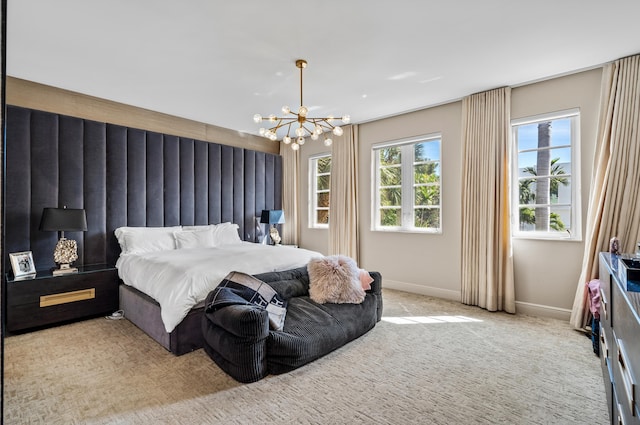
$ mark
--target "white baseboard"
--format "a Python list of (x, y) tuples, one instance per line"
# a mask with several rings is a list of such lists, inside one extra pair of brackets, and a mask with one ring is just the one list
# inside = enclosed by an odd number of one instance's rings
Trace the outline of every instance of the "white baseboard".
[[(410, 283), (385, 279), (383, 282), (383, 288), (398, 290), (412, 293), (461, 302), (461, 295), (459, 291), (445, 289)], [(516, 301), (516, 310), (517, 314), (522, 314), (539, 317), (546, 317), (566, 321), (570, 321), (571, 310), (556, 307), (537, 304), (519, 301)]]
[(461, 296), (459, 291), (450, 290), (411, 283), (396, 281), (387, 279), (383, 279), (383, 288), (393, 289), (418, 294), (456, 301), (461, 302)]
[(571, 310), (567, 309), (531, 303), (519, 301), (516, 301), (516, 313), (540, 317), (547, 317), (565, 321), (570, 321)]

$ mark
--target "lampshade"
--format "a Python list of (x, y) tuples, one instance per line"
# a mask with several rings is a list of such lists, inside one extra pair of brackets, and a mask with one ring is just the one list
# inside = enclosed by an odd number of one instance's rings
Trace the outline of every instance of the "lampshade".
[(87, 226), (86, 215), (84, 209), (52, 208), (44, 208), (40, 224), (40, 230), (45, 231), (87, 231)]
[(260, 223), (276, 224), (280, 224), (285, 223), (285, 218), (283, 210), (262, 210)]

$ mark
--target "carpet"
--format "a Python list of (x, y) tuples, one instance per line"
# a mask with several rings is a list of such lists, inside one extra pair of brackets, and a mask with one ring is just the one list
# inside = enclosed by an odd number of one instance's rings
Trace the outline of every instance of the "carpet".
[(491, 312), (450, 301), (384, 289), (384, 318), (371, 332), (314, 362), (287, 374), (271, 376), (253, 384), (241, 384), (226, 376), (201, 349), (176, 358), (126, 320), (94, 319), (10, 337), (5, 339), (4, 416), (5, 424), (325, 424), (606, 424), (608, 416), (599, 359), (592, 353), (590, 340), (565, 322), (551, 319)]

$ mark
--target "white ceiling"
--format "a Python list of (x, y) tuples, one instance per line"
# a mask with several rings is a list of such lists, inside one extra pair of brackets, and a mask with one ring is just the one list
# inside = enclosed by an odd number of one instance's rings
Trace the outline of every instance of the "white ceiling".
[(593, 67), (640, 51), (640, 0), (538, 0), (534, 1), (494, 0), (277, 0), (217, 0), (8, 0), (7, 75), (245, 132), (258, 133), (252, 118), (255, 113), (279, 115), (281, 106), (299, 107), (299, 71), (293, 63), (300, 57), (309, 61), (304, 73), (304, 99), (313, 116), (351, 114), (352, 122), (360, 123), (455, 100), (472, 93), (507, 85), (512, 86)]

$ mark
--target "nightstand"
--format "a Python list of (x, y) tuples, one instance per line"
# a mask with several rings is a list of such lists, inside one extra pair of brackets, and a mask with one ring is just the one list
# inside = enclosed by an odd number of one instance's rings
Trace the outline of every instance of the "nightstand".
[(113, 312), (118, 309), (119, 300), (118, 295), (119, 280), (117, 270), (114, 266), (102, 264), (98, 265), (77, 266), (79, 272), (62, 275), (54, 276), (50, 270), (40, 271), (33, 277), (21, 279), (15, 279), (12, 275), (7, 276), (6, 295), (6, 328), (8, 332), (14, 332)]

